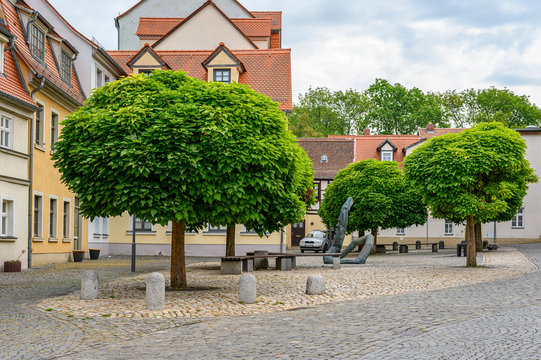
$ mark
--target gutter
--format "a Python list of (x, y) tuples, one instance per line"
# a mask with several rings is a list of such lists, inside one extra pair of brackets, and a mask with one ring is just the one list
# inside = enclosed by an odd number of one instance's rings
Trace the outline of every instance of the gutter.
[(33, 11), (32, 14), (32, 18), (28, 21), (27, 25), (26, 34), (26, 44), (29, 45), (30, 41), (29, 36), (30, 38), (30, 27), (32, 23), (36, 21), (39, 15), (39, 12), (37, 11)]
[[(32, 248), (33, 226), (32, 215), (33, 217), (33, 160), (34, 138), (34, 121), (32, 119), (30, 129), (30, 137), (29, 170), (29, 182), (28, 217), (28, 268), (31, 268), (32, 264)], [(45, 78), (41, 75), (37, 75), (37, 79), (41, 79), (40, 85), (31, 91), (31, 96), (32, 100), (35, 100), (35, 94), (43, 88), (45, 83)], [(39, 108), (35, 113), (36, 115), (45, 109)]]

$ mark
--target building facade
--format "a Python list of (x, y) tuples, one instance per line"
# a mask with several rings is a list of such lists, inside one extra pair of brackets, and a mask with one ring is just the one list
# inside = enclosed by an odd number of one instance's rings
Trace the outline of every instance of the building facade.
[[(206, 81), (235, 82), (249, 85), (255, 90), (273, 99), (281, 110), (288, 114), (292, 108), (291, 75), (291, 58), (290, 49), (281, 49), (281, 12), (250, 12), (236, 0), (200, 1), (172, 1), (142, 0), (115, 20), (119, 36), (119, 50), (108, 52), (127, 74), (149, 73), (155, 69), (182, 70), (190, 76)], [(128, 213), (108, 220), (109, 235), (107, 239), (90, 238), (90, 246), (111, 254), (129, 254), (134, 230), (133, 219)], [(170, 255), (171, 228), (152, 224), (143, 219), (135, 219), (135, 231), (138, 255)], [(186, 233), (186, 255), (220, 256), (225, 254), (225, 227), (207, 225), (206, 230), (195, 233)], [(281, 243), (286, 245), (287, 237), (279, 232), (260, 237), (240, 224), (236, 226), (236, 254), (256, 250), (280, 251)]]

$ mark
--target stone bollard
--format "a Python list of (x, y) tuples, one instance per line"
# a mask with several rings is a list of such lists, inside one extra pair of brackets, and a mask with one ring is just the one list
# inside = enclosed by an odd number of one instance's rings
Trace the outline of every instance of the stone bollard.
[(416, 250), (420, 250), (421, 248), (421, 241), (417, 240), (419, 241), (416, 241), (415, 246), (416, 246)]
[(443, 244), (445, 244), (443, 240), (439, 241), (439, 249), (444, 249), (445, 245)]
[(434, 243), (433, 245), (432, 243), (432, 252), (438, 252), (438, 244)]
[(146, 279), (146, 296), (145, 300), (147, 309), (152, 311), (156, 311), (163, 310), (165, 303), (165, 280), (164, 276), (160, 273), (155, 272), (148, 275)]
[(399, 245), (398, 246), (398, 242), (395, 241), (395, 243), (394, 241), (392, 245), (393, 247), (393, 251), (398, 251)]
[[(255, 270), (263, 269), (267, 269), (268, 267), (268, 258), (259, 258), (261, 259), (256, 258), (255, 260), (254, 258), (254, 266)], [(258, 250), (254, 251), (254, 256), (264, 256), (268, 255), (268, 251), (263, 250), (257, 251)]]
[(306, 290), (306, 294), (311, 295), (321, 295), (325, 293), (325, 285), (323, 277), (320, 275), (310, 275), (307, 280)]
[(335, 257), (337, 256), (333, 257), (333, 268), (336, 269), (340, 269), (341, 267), (341, 261), (340, 257)]
[(99, 284), (98, 275), (96, 271), (89, 270), (83, 272), (81, 284), (81, 300), (92, 300), (98, 298), (99, 289), (98, 282)]
[(256, 302), (256, 279), (254, 275), (249, 273), (245, 273), (240, 277), (239, 286), (239, 301), (246, 304), (251, 304)]

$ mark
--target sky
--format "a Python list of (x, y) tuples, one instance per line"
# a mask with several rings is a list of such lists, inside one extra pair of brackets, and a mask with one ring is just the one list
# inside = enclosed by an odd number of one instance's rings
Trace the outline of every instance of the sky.
[[(239, 0), (248, 10), (283, 10), (283, 47), (292, 48), (292, 71), (294, 100), (311, 87), (325, 86), (333, 90), (355, 89), (361, 91), (370, 86), (377, 77), (393, 83), (400, 83), (408, 88), (417, 87), (425, 91), (462, 90), (472, 88), (505, 87), (519, 95), (528, 95), (533, 103), (541, 106), (541, 7), (540, 0), (337, 0)], [(73, 26), (89, 37), (93, 36), (107, 49), (117, 49), (114, 18), (134, 5), (139, 0), (49, 0)]]

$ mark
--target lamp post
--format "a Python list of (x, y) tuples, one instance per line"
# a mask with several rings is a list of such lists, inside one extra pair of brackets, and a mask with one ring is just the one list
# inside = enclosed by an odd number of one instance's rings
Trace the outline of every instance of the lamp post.
[(132, 232), (132, 245), (131, 264), (131, 272), (135, 272), (135, 267), (136, 261), (135, 256), (136, 258), (136, 219), (135, 215), (133, 215)]

